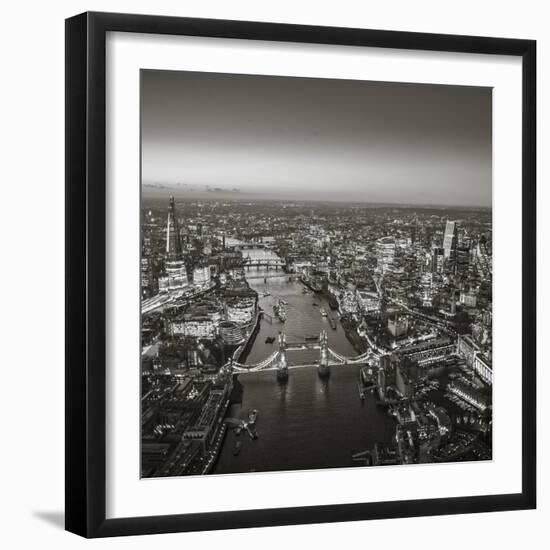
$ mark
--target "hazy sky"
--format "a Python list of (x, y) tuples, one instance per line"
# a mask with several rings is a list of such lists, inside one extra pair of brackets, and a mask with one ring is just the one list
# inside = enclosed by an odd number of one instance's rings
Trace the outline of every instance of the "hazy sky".
[(238, 188), (244, 193), (258, 193), (261, 197), (428, 204), (487, 206), (491, 204), (492, 90), (485, 88), (387, 83), (359, 81), (147, 70), (142, 72), (142, 171), (144, 183), (181, 183), (226, 188)]

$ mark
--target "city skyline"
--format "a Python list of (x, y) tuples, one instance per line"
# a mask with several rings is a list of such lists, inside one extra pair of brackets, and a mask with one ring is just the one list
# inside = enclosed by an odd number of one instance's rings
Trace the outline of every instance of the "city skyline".
[[(314, 197), (321, 201), (363, 202), (375, 204), (405, 204), (415, 205), (491, 207), (491, 189), (492, 89), (484, 88), (262, 76), (143, 70), (142, 75), (142, 175), (145, 193), (155, 192), (151, 185), (167, 185), (177, 194), (190, 192), (201, 196), (246, 199), (302, 200)], [(178, 190), (177, 183), (186, 185)]]

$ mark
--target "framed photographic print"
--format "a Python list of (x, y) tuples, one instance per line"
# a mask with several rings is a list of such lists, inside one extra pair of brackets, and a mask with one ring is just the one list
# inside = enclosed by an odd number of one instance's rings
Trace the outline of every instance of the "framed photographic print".
[(535, 41), (525, 40), (87, 12), (66, 20), (66, 529), (92, 537), (525, 509), (535, 508), (535, 135)]

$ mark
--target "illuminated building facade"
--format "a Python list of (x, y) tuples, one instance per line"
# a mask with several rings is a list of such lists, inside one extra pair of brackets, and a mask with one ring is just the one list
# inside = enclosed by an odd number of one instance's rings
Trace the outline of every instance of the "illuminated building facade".
[(239, 324), (247, 324), (251, 322), (255, 315), (255, 300), (251, 298), (237, 298), (226, 302), (226, 321), (232, 321)]
[(446, 224), (443, 242), (444, 254), (445, 259), (450, 260), (453, 264), (456, 259), (457, 237), (457, 226), (456, 222), (452, 221), (447, 221)]
[(176, 321), (172, 321), (170, 324), (170, 331), (171, 335), (176, 336), (191, 337), (203, 339), (214, 339), (216, 336), (216, 324), (209, 317), (193, 317), (193, 318)]
[(382, 237), (376, 241), (376, 247), (377, 265), (378, 269), (381, 273), (385, 273), (390, 267), (393, 263), (395, 255), (396, 243), (394, 237)]
[(193, 284), (200, 286), (208, 284), (210, 281), (211, 276), (210, 275), (210, 270), (208, 266), (199, 266), (194, 268), (193, 273)]
[(237, 345), (241, 343), (244, 339), (242, 331), (240, 325), (234, 322), (230, 321), (222, 321), (219, 325), (219, 332), (220, 336), (225, 344), (230, 345)]
[(361, 290), (357, 290), (356, 293), (357, 302), (361, 310), (365, 313), (375, 313), (380, 311), (380, 307), (381, 303), (380, 299), (377, 293), (368, 291)]

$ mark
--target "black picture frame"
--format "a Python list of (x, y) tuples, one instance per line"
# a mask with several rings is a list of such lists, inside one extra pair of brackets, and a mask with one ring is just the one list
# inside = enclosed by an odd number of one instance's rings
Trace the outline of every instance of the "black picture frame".
[[(536, 41), (527, 40), (279, 24), (107, 13), (84, 13), (66, 20), (66, 425), (66, 530), (87, 537), (97, 537), (268, 526), (512, 510), (533, 509), (536, 504), (536, 157)], [(106, 411), (106, 321), (106, 175), (105, 131), (106, 35), (110, 31), (375, 47), (519, 56), (522, 60), (523, 111), (522, 130), (522, 400), (522, 489), (520, 493), (452, 498), (301, 507), (106, 519)]]

